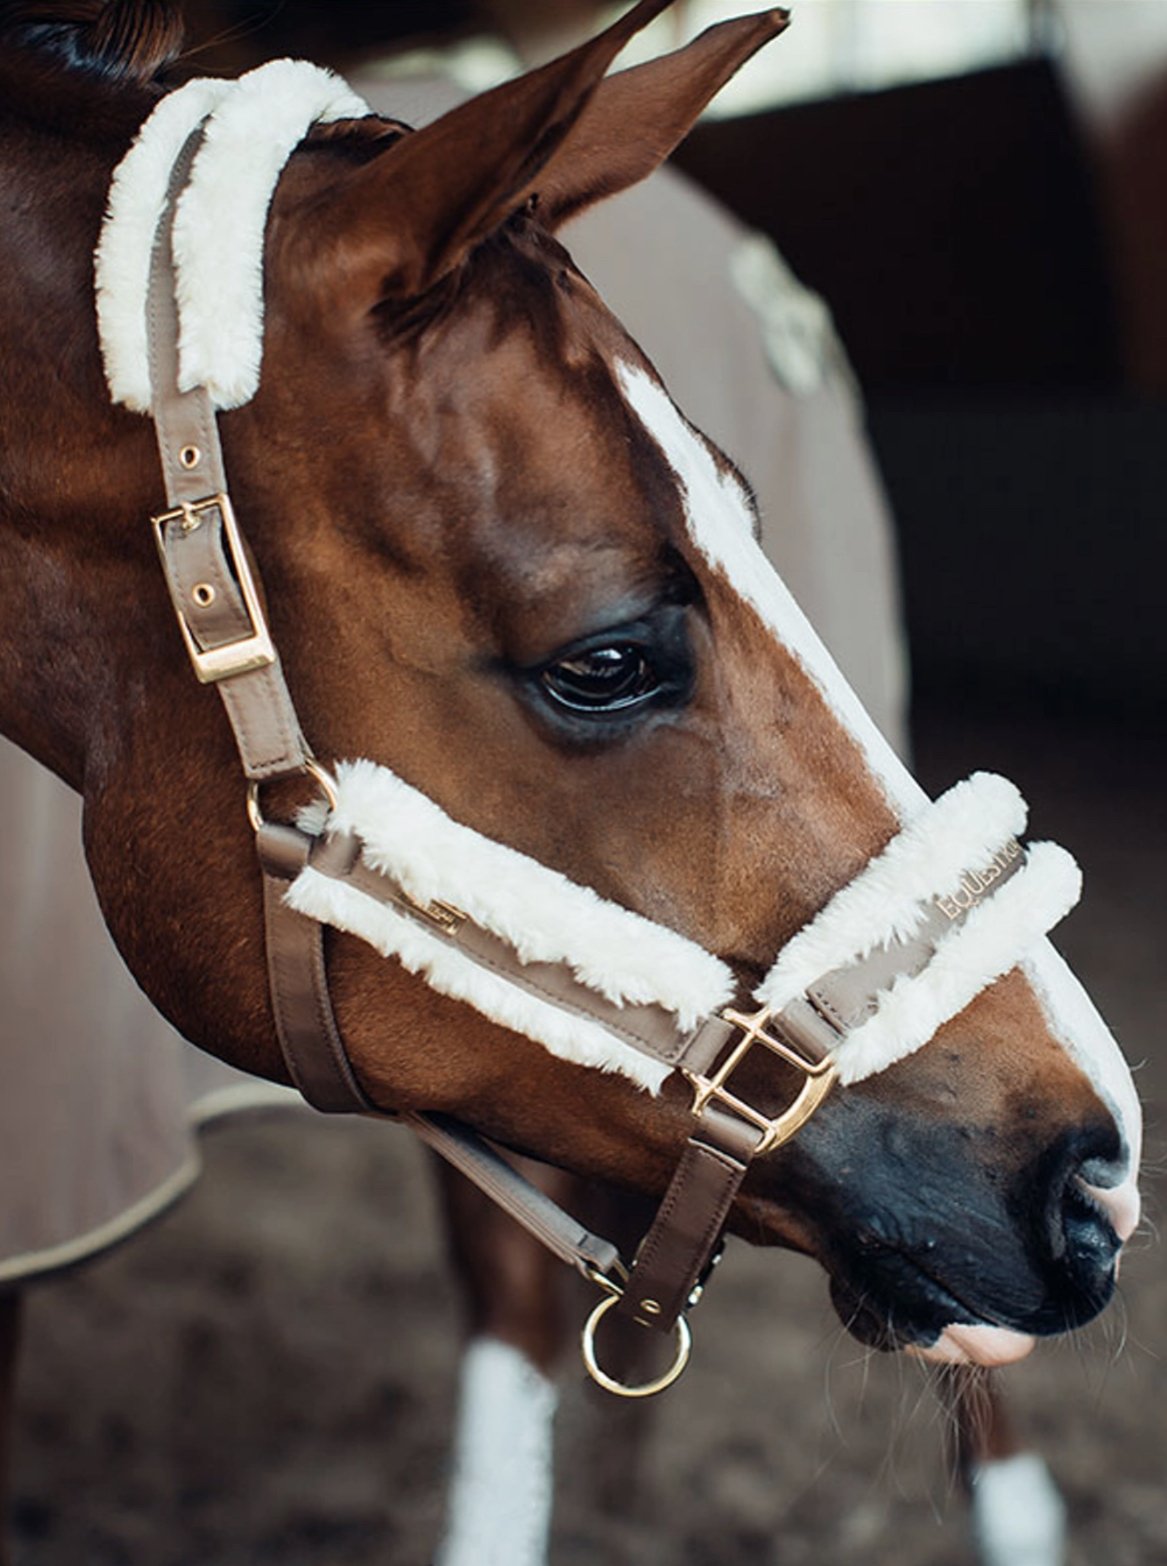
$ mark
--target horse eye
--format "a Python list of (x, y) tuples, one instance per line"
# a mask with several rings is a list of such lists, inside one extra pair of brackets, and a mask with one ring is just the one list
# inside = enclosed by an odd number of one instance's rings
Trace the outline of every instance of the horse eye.
[(590, 648), (548, 664), (539, 675), (544, 690), (556, 703), (574, 712), (605, 714), (634, 707), (657, 693), (662, 684), (644, 650), (628, 642)]

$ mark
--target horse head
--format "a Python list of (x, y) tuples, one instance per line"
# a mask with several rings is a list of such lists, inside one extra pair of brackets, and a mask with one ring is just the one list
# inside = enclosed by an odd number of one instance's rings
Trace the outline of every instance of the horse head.
[[(616, 50), (668, 0), (640, 4), (594, 42), (415, 131), (365, 116), (340, 84), (314, 77), (307, 135), (295, 66), (238, 88), (198, 83), (167, 95), (128, 65), (148, 9), (123, 0), (121, 43), (87, 55), (75, 22), (10, 20), (3, 73), (4, 327), (10, 382), (0, 411), (5, 614), (0, 634), (0, 706), (6, 730), (84, 794), (86, 853), (109, 925), (139, 983), (185, 1035), (226, 1060), (284, 1078), (265, 975), (263, 905), (234, 739), (214, 686), (191, 678), (148, 519), (164, 510), (143, 346), (147, 262), (170, 172), (126, 159), (101, 246), (103, 376), (89, 274), (112, 173), (147, 115), (183, 98), (204, 138), (174, 223), (182, 388), (206, 387), (216, 409), (232, 500), (246, 537), (226, 559), (232, 577), (254, 557), (273, 643), (313, 753), (341, 771), (333, 810), (315, 812), (321, 842), (347, 831), (424, 906), (450, 901), (531, 962), (561, 960), (615, 1009), (659, 1003), (692, 1022), (730, 1004), (771, 1017), (815, 997), (815, 1027), (845, 1003), (817, 981), (912, 942), (925, 915), (944, 924), (931, 961), (865, 983), (831, 1063), (836, 1085), (794, 1137), (755, 1156), (728, 1215), (733, 1230), (818, 1257), (846, 1322), (867, 1341), (992, 1363), (1092, 1317), (1110, 1297), (1119, 1249), (1137, 1222), (1138, 1107), (1116, 1046), (1044, 934), (1073, 898), (1073, 873), (1055, 852), (1021, 855), (1022, 803), (1003, 781), (978, 777), (932, 807), (867, 719), (756, 545), (749, 485), (688, 422), (556, 237), (571, 215), (649, 174), (739, 63), (786, 24), (777, 10), (722, 26), (673, 56), (605, 77)], [(548, 1022), (421, 947), (358, 893), (348, 904), (306, 873), (291, 888), (297, 908), (325, 921), (333, 1009), (360, 1092), (381, 1111), (449, 1114), (512, 1149), (649, 1194), (664, 1191), (694, 1123), (692, 1083), (596, 1023)], [(725, 1075), (698, 1071), (720, 1113), (770, 1125), (805, 1085), (797, 1059), (763, 1043)], [(306, 806), (303, 784), (280, 777), (262, 786), (261, 818), (291, 821)]]

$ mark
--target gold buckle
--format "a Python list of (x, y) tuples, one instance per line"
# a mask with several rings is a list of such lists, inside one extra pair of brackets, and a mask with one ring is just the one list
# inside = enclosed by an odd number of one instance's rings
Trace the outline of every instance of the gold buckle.
[(174, 600), (175, 610), (186, 647), (200, 683), (213, 683), (276, 663), (276, 653), (228, 495), (223, 492), (195, 502), (186, 502), (151, 519), (160, 556), (166, 569), (165, 532), (168, 524), (178, 522), (186, 534), (201, 526), (205, 514), (217, 511), (222, 523), (228, 563), (238, 583), (251, 627), (250, 634), (210, 650), (198, 647), (180, 603)]
[[(723, 1019), (742, 1031), (743, 1037), (730, 1051), (720, 1066), (708, 1077), (686, 1070), (684, 1074), (694, 1089), (693, 1115), (700, 1115), (710, 1102), (716, 1101), (764, 1133), (754, 1156), (773, 1150), (792, 1138), (810, 1118), (829, 1092), (837, 1077), (837, 1069), (830, 1055), (816, 1062), (782, 1039), (767, 1030), (775, 1015), (770, 1008), (764, 1007), (756, 1013), (746, 1014), (730, 1009), (722, 1013)], [(772, 1119), (765, 1116), (727, 1089), (726, 1085), (733, 1072), (755, 1044), (760, 1044), (803, 1073), (806, 1080), (797, 1098), (781, 1115)]]

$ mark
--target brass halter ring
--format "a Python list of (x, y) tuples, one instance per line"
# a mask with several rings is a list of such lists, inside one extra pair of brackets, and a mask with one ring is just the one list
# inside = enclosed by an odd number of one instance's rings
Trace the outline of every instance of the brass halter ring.
[[(324, 795), (331, 811), (336, 810), (338, 803), (338, 791), (335, 779), (315, 758), (310, 757), (305, 760), (302, 770), (316, 781)], [(247, 798), (247, 808), (248, 818), (253, 829), (257, 834), (266, 823), (260, 807), (259, 797), (261, 784), (258, 780), (251, 780), (248, 785)]]
[(674, 1360), (661, 1376), (648, 1382), (632, 1385), (618, 1381), (603, 1370), (598, 1361), (595, 1339), (598, 1327), (605, 1315), (619, 1302), (623, 1291), (609, 1279), (593, 1271), (590, 1275), (605, 1291), (605, 1295), (591, 1312), (583, 1328), (581, 1343), (583, 1360), (590, 1378), (606, 1391), (628, 1399), (642, 1399), (664, 1391), (676, 1382), (688, 1364), (692, 1347), (692, 1332), (684, 1315), (677, 1317), (675, 1328), (677, 1344)]

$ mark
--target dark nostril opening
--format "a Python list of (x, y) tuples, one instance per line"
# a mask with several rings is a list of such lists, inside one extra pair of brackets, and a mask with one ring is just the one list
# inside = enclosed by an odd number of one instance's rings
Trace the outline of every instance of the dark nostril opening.
[(1064, 1198), (1062, 1227), (1065, 1241), (1066, 1261), (1082, 1285), (1089, 1288), (1092, 1281), (1110, 1272), (1122, 1245), (1108, 1217), (1083, 1188), (1076, 1176), (1067, 1185)]
[(1071, 1318), (1088, 1319), (1107, 1299), (1113, 1287), (1114, 1264), (1122, 1244), (1107, 1213), (1090, 1191), (1086, 1175), (1116, 1156), (1115, 1137), (1110, 1131), (1078, 1131), (1065, 1138), (1050, 1164), (1046, 1189), (1046, 1229), (1049, 1258), (1062, 1282), (1058, 1291)]

